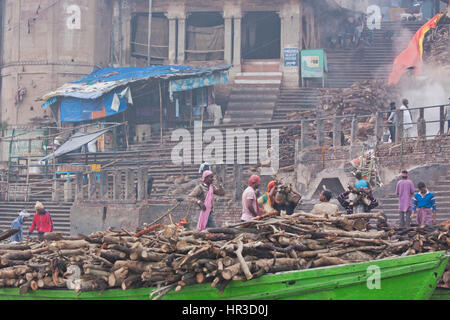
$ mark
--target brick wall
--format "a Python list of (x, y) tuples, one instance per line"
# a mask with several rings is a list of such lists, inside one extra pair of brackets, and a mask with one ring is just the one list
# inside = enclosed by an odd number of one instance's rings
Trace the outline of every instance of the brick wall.
[(416, 141), (404, 142), (403, 147), (399, 145), (394, 146), (390, 144), (380, 145), (377, 150), (377, 155), (379, 158), (379, 163), (381, 167), (402, 168), (408, 168), (414, 166), (430, 164), (446, 164), (450, 163), (450, 136), (436, 139), (424, 141)]

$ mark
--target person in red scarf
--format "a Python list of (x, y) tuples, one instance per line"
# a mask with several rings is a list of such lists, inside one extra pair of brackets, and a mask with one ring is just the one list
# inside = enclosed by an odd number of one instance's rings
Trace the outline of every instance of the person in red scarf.
[(38, 233), (38, 237), (39, 241), (43, 241), (45, 233), (52, 232), (54, 231), (54, 227), (52, 219), (48, 211), (47, 211), (42, 203), (38, 201), (35, 205), (35, 213), (33, 217), (32, 223), (29, 230), (28, 239), (33, 232), (35, 228)]
[(252, 175), (249, 180), (248, 186), (244, 191), (242, 197), (242, 212), (241, 221), (248, 221), (258, 216), (260, 213), (257, 201), (256, 191), (259, 187), (261, 182), (261, 178), (256, 175)]

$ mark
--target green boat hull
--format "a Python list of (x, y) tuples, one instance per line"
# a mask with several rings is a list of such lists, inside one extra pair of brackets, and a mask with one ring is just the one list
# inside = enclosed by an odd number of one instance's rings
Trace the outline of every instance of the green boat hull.
[[(443, 251), (403, 257), (386, 259), (368, 262), (318, 268), (267, 275), (247, 282), (232, 281), (222, 294), (208, 284), (202, 284), (185, 287), (179, 292), (171, 292), (162, 298), (166, 300), (261, 300), (265, 299), (276, 300), (427, 300), (431, 298), (435, 290), (438, 279), (442, 276), (449, 258)], [(20, 295), (18, 289), (0, 289), (0, 300), (148, 300), (152, 288), (141, 288), (123, 291), (119, 289), (106, 290), (102, 293), (96, 292), (85, 292), (78, 296), (72, 290), (39, 290)]]

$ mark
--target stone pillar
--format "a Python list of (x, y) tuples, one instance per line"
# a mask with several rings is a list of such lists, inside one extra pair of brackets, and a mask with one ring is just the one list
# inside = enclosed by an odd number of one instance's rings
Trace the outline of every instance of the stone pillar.
[(75, 174), (75, 201), (79, 201), (84, 199), (83, 184), (83, 174), (79, 172)]
[(445, 133), (445, 108), (444, 106), (440, 106), (440, 135), (444, 135)]
[(307, 144), (308, 134), (308, 125), (306, 120), (301, 120), (301, 138), (300, 147), (302, 150), (306, 148)]
[(425, 139), (426, 137), (426, 124), (424, 116), (424, 109), (422, 108), (420, 109), (419, 110), (419, 117), (417, 121), (418, 138)]
[(180, 64), (184, 64), (185, 60), (186, 39), (186, 17), (184, 16), (179, 16), (178, 21), (178, 52), (177, 63)]
[(131, 59), (131, 21), (132, 19), (131, 14), (131, 10), (127, 2), (122, 2), (122, 56), (121, 66), (129, 66)]
[(138, 201), (141, 201), (147, 199), (147, 190), (148, 172), (148, 168), (146, 167), (142, 167), (144, 168), (139, 168), (138, 173)]
[(300, 60), (301, 41), (301, 7), (300, 3), (285, 3), (282, 7), (279, 13), (281, 26), (281, 35), (280, 70), (283, 74), (283, 78), (282, 83), (283, 87), (298, 87), (300, 80), (300, 61), (298, 61), (298, 66), (285, 66), (284, 61), (284, 48), (292, 48), (298, 51), (298, 55)]
[(176, 30), (177, 22), (175, 18), (171, 16), (168, 16), (169, 24), (169, 42), (168, 47), (169, 45), (168, 52), (168, 63), (171, 64), (175, 64), (176, 60), (176, 47), (177, 43), (176, 34)]
[(378, 112), (377, 111), (376, 116), (375, 130), (375, 134), (377, 141), (377, 142), (381, 140), (383, 133), (383, 121), (382, 114)]
[(342, 124), (340, 119), (338, 118), (334, 118), (333, 123), (333, 147), (342, 146), (341, 136), (342, 134)]
[(71, 202), (72, 202), (73, 198), (73, 191), (72, 193), (73, 187), (73, 183), (69, 181), (66, 181), (64, 184), (64, 202), (68, 203)]
[(232, 54), (233, 56), (232, 47), (232, 18), (224, 15), (224, 25), (225, 23), (224, 29), (225, 27), (224, 36), (224, 59), (227, 64), (232, 64)]
[(90, 172), (88, 175), (88, 198), (89, 200), (94, 199), (96, 198), (97, 184), (97, 177), (95, 172)]
[(113, 177), (113, 200), (117, 201), (118, 199), (119, 201), (121, 191), (122, 189), (121, 171), (119, 170), (118, 170), (114, 172)]
[(52, 201), (55, 202), (60, 202), (60, 192), (59, 188), (60, 186), (58, 179), (56, 179), (53, 181), (52, 196)]
[(103, 199), (107, 198), (108, 196), (108, 174), (106, 171), (102, 171), (101, 173), (100, 171), (100, 189), (99, 187), (100, 194), (100, 198)]
[(134, 200), (136, 199), (135, 192), (136, 192), (135, 189), (136, 189), (134, 179), (134, 171), (131, 169), (126, 169), (125, 174), (125, 200)]
[(324, 124), (322, 119), (318, 119), (317, 122), (317, 142), (318, 146), (324, 146)]
[(240, 15), (235, 15), (234, 18), (234, 40), (233, 38), (234, 46), (233, 65), (240, 70), (241, 66), (241, 24), (242, 16)]
[(396, 113), (397, 113), (396, 132), (396, 143), (401, 143), (401, 142), (403, 138), (403, 111), (401, 110), (397, 110)]
[(242, 182), (242, 165), (238, 164), (234, 164), (234, 197), (236, 201), (237, 201), (241, 200), (242, 196), (241, 184)]
[(351, 127), (351, 143), (353, 146), (356, 142), (357, 138), (357, 129), (358, 121), (356, 117), (354, 115), (352, 120)]
[(226, 165), (224, 164), (219, 164), (221, 165), (216, 165), (216, 173), (217, 177), (221, 177), (222, 180), (224, 185), (225, 185), (226, 177)]

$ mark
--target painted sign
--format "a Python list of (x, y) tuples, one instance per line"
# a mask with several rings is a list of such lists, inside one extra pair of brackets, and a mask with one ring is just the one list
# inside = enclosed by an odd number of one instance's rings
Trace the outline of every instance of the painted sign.
[(323, 49), (316, 49), (312, 50), (301, 50), (301, 70), (302, 78), (324, 78), (324, 73), (327, 69), (326, 55)]
[(297, 48), (284, 48), (284, 66), (287, 67), (298, 67), (299, 65), (299, 49)]

